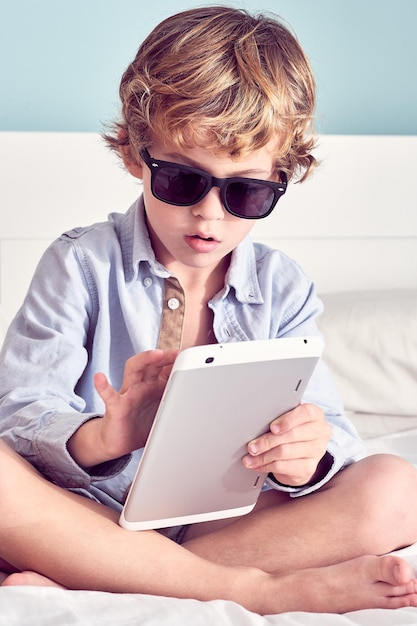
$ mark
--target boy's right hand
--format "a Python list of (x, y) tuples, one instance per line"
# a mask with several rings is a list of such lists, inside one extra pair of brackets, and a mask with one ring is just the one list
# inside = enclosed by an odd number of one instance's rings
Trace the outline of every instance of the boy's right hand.
[(173, 363), (178, 353), (178, 350), (151, 350), (133, 356), (126, 362), (122, 386), (119, 392), (113, 388), (104, 374), (100, 373), (95, 375), (95, 387), (105, 405), (105, 414), (101, 417), (92, 419), (84, 423), (69, 440), (67, 446), (71, 455), (78, 464), (86, 468), (120, 457), (144, 446), (148, 436)]

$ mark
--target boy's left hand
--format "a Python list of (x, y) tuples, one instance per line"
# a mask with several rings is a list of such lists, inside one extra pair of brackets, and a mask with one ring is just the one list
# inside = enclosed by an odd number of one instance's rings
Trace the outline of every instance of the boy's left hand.
[(326, 454), (327, 446), (331, 436), (331, 426), (327, 423), (323, 411), (315, 405), (306, 403), (300, 405), (276, 419), (270, 425), (270, 431), (248, 443), (248, 453), (243, 459), (244, 465), (251, 469), (273, 474), (277, 481), (285, 485), (297, 487), (313, 482), (320, 462)]

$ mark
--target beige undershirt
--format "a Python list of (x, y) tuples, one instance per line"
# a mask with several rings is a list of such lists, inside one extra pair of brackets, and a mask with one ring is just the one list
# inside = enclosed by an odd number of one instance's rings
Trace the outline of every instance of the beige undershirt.
[[(173, 277), (165, 278), (164, 285), (163, 307), (158, 344), (158, 348), (163, 349), (180, 349), (182, 336), (185, 313), (185, 295), (179, 281)], [(172, 527), (158, 529), (159, 533), (176, 541), (178, 533), (184, 533), (185, 527), (180, 525)]]
[(185, 294), (178, 280), (173, 277), (165, 278), (164, 285), (163, 307), (158, 344), (158, 348), (163, 350), (170, 349), (180, 349), (182, 337), (185, 314)]

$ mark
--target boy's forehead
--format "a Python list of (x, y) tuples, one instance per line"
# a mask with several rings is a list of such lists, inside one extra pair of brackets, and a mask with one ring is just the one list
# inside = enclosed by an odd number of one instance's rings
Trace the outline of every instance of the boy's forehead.
[(176, 141), (176, 137), (170, 138), (153, 135), (152, 144), (161, 148), (165, 151), (174, 154), (183, 155), (190, 158), (194, 155), (200, 155), (204, 154), (213, 158), (229, 160), (235, 163), (240, 163), (257, 156), (261, 153), (267, 154), (276, 159), (282, 150), (283, 146), (283, 141), (279, 136), (275, 136), (259, 145), (254, 145), (243, 153), (236, 153), (232, 142), (228, 143), (223, 141), (219, 141), (219, 137), (210, 132), (200, 133), (198, 137), (194, 137), (190, 134), (185, 142), (181, 142)]
[(148, 149), (153, 157), (162, 160), (185, 165), (209, 172), (213, 175), (221, 177), (238, 176), (247, 176), (255, 178), (263, 178), (270, 175), (272, 171), (277, 169), (276, 141), (270, 141), (265, 145), (241, 155), (232, 155), (224, 145), (219, 146), (192, 144), (186, 147), (170, 142), (165, 138), (160, 142), (155, 141)]

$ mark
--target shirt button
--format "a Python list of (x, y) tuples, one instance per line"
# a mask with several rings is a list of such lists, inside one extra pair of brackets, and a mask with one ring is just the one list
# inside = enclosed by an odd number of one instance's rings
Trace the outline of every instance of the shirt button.
[(146, 288), (150, 287), (153, 283), (153, 282), (152, 278), (148, 277), (146, 277), (143, 282), (143, 283), (145, 287)]
[(170, 298), (167, 303), (169, 308), (169, 309), (174, 310), (178, 309), (180, 305), (180, 303), (178, 299), (176, 298)]

